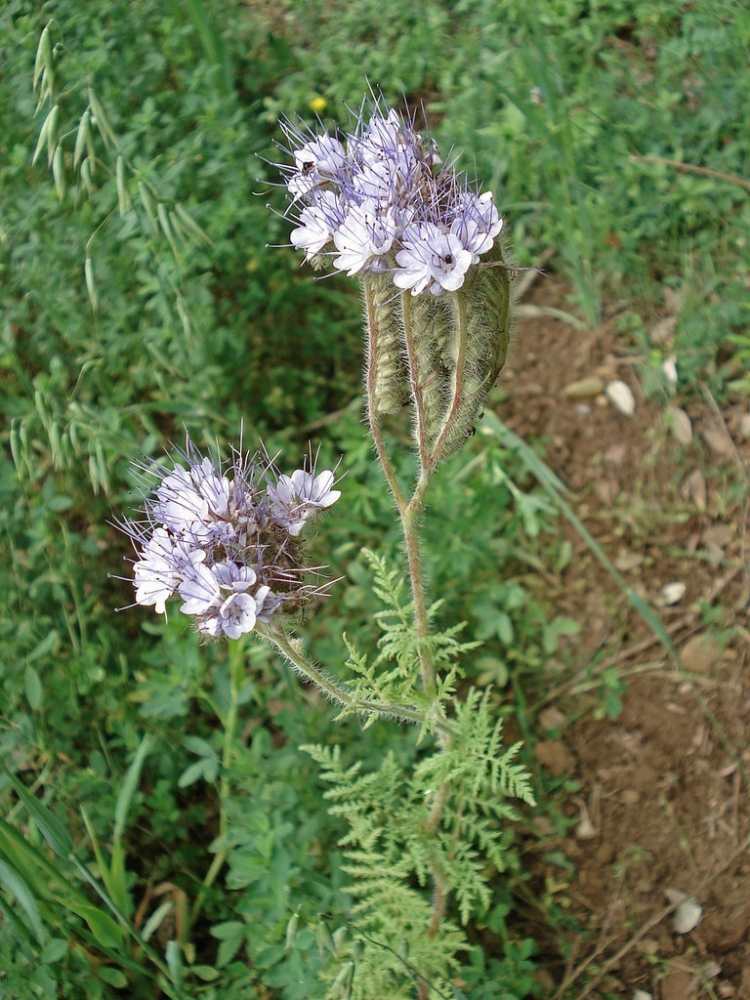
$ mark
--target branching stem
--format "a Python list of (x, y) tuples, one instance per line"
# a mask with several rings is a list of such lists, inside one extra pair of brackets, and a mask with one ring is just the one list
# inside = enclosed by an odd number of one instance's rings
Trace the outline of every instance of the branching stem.
[(434, 720), (428, 715), (408, 706), (397, 703), (377, 702), (355, 698), (348, 691), (325, 674), (308, 659), (302, 651), (299, 644), (280, 629), (256, 626), (256, 632), (273, 642), (299, 673), (317, 686), (334, 701), (352, 711), (364, 714), (375, 714), (391, 718), (400, 718), (414, 723), (433, 725), (446, 737), (450, 737), (453, 728), (444, 720)]

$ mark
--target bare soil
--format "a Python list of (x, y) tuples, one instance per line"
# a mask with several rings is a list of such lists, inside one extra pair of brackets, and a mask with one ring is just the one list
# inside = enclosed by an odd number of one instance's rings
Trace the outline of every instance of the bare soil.
[[(558, 786), (566, 833), (544, 816), (538, 821), (526, 858), (544, 889), (547, 909), (566, 915), (549, 921), (547, 948), (558, 954), (557, 975), (546, 981), (545, 996), (581, 1000), (585, 997), (642, 997), (637, 989), (656, 1000), (729, 997), (750, 999), (750, 699), (748, 609), (747, 496), (750, 442), (742, 437), (746, 401), (719, 408), (699, 386), (678, 385), (675, 398), (644, 399), (639, 371), (646, 360), (616, 329), (616, 315), (584, 332), (543, 313), (520, 321), (509, 363), (500, 383), (508, 398), (500, 407), (504, 421), (528, 441), (544, 441), (546, 461), (572, 492), (571, 505), (635, 593), (656, 606), (679, 656), (671, 656), (573, 527), (568, 530), (573, 556), (551, 589), (555, 612), (576, 618), (582, 631), (549, 669), (539, 700), (537, 761)], [(622, 380), (632, 389), (636, 404), (633, 416), (622, 415), (593, 384), (569, 388), (583, 379)], [(566, 289), (549, 276), (539, 281), (528, 301), (537, 308), (566, 308)], [(694, 930), (680, 933), (675, 928), (679, 892), (693, 898), (702, 911)], [(671, 428), (665, 404), (680, 407), (690, 418), (692, 441), (680, 444)], [(652, 325), (669, 353), (670, 301)], [(669, 583), (685, 584), (684, 597), (665, 605), (662, 590)]]

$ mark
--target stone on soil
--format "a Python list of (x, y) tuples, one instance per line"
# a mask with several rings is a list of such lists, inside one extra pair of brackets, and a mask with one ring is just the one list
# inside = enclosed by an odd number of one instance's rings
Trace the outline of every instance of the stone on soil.
[(661, 591), (661, 599), (664, 605), (671, 606), (680, 602), (684, 596), (686, 591), (686, 586), (683, 582), (676, 581), (666, 584)]
[(563, 397), (570, 399), (582, 399), (594, 397), (598, 395), (603, 391), (604, 387), (602, 380), (594, 375), (586, 378), (572, 382), (563, 389)]
[(679, 934), (688, 934), (697, 927), (702, 915), (702, 908), (692, 897), (688, 897), (678, 905), (673, 915), (672, 924), (674, 931)]
[(682, 409), (678, 407), (670, 407), (667, 411), (667, 417), (672, 434), (681, 445), (686, 446), (690, 444), (692, 440), (692, 425), (688, 414)]
[(626, 416), (632, 416), (635, 411), (635, 400), (632, 391), (626, 383), (620, 380), (612, 381), (607, 387), (606, 392), (607, 397), (613, 406), (621, 413)]

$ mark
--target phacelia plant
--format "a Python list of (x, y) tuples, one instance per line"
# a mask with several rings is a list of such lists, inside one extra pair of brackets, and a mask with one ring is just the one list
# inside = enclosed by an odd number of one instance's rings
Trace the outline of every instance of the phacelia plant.
[[(383, 603), (379, 653), (372, 661), (348, 638), (347, 681), (313, 663), (290, 631), (300, 608), (330, 591), (321, 567), (305, 565), (304, 544), (307, 525), (339, 499), (333, 470), (317, 471), (314, 461), (286, 476), (266, 458), (236, 451), (226, 464), (205, 457), (190, 443), (173, 464), (144, 469), (152, 478), (152, 489), (139, 518), (120, 523), (134, 544), (133, 573), (136, 601), (162, 614), (173, 597), (204, 637), (234, 641), (251, 632), (272, 642), (294, 668), (340, 706), (339, 716), (355, 715), (367, 726), (384, 717), (418, 724), (420, 738), (433, 744), (411, 770), (389, 753), (375, 772), (363, 773), (359, 762), (344, 765), (340, 747), (304, 747), (320, 765), (332, 811), (349, 827), (342, 841), (353, 906), (333, 935), (324, 916), (319, 919), (326, 997), (371, 1000), (452, 996), (451, 978), (467, 945), (459, 925), (489, 905), (488, 873), (504, 868), (512, 796), (532, 803), (528, 775), (515, 760), (519, 745), (505, 746), (489, 694), (456, 695), (462, 660), (478, 643), (460, 639), (461, 624), (439, 629), (434, 624), (442, 602), (427, 603), (418, 530), (427, 489), (439, 464), (465, 441), (504, 362), (508, 342), (509, 276), (498, 241), (503, 224), (490, 192), (476, 192), (417, 130), (413, 121), (377, 104), (346, 134), (312, 134), (286, 123), (289, 162), (281, 166), (294, 226), (290, 241), (318, 271), (327, 266), (361, 280), (365, 305), (367, 410), (373, 442), (401, 521), (409, 584), (407, 597), (403, 574), (370, 552), (374, 591)], [(419, 473), (411, 491), (398, 480), (389, 433), (411, 412)], [(219, 852), (203, 885), (210, 885), (224, 861)], [(288, 946), (296, 933), (297, 917), (290, 922)]]

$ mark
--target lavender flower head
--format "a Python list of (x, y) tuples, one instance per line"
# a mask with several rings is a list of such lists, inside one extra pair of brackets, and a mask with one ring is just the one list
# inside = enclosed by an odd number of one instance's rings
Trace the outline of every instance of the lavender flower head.
[(272, 462), (236, 450), (225, 467), (202, 455), (189, 441), (173, 467), (158, 465), (140, 470), (156, 481), (139, 520), (125, 519), (117, 524), (131, 539), (134, 547), (133, 578), (137, 603), (164, 614), (167, 601), (174, 596), (181, 599), (180, 611), (194, 618), (199, 631), (207, 636), (237, 638), (253, 630), (258, 622), (267, 624), (275, 614), (296, 609), (307, 601), (326, 592), (327, 582), (305, 583), (306, 577), (314, 573), (320, 582), (320, 567), (306, 567), (302, 560), (300, 535), (308, 523), (340, 497), (332, 470), (316, 472), (313, 460), (290, 476), (279, 474)]
[(475, 193), (452, 164), (442, 165), (435, 146), (417, 133), (414, 122), (376, 103), (368, 120), (360, 114), (351, 134), (337, 135), (307, 133), (286, 122), (284, 128), (293, 164), (279, 164), (291, 202), (291, 215), (297, 224), (291, 234), (292, 245), (305, 253), (305, 259), (319, 267), (330, 256), (334, 268), (353, 276), (376, 272), (390, 272), (396, 287), (409, 290), (414, 296), (427, 292), (437, 295), (461, 288), (467, 273), (492, 247), (503, 226), (491, 193)]

